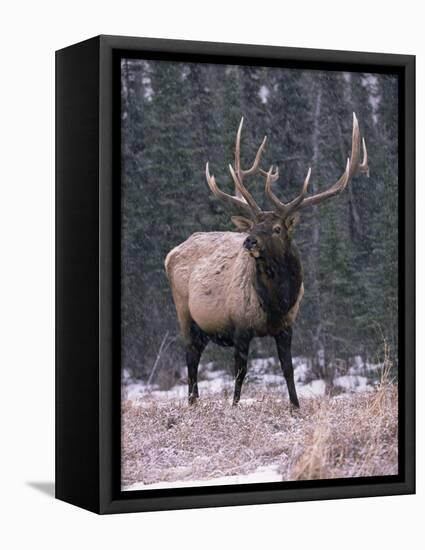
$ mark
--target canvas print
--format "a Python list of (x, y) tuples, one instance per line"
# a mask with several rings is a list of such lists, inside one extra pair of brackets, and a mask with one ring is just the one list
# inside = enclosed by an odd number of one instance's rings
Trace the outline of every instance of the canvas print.
[(120, 170), (121, 276), (121, 489), (127, 491), (222, 485), (390, 476), (398, 474), (398, 146), (398, 76), (389, 74), (157, 60), (123, 57), (120, 64), (121, 133)]

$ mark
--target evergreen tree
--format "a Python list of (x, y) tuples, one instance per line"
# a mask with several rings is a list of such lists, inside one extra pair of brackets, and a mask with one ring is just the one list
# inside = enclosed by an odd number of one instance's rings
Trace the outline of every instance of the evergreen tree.
[[(319, 192), (334, 183), (342, 173), (351, 145), (352, 111), (356, 112), (368, 146), (372, 177), (357, 176), (343, 193), (331, 201), (303, 211), (294, 235), (304, 264), (306, 290), (294, 331), (294, 354), (310, 357), (316, 375), (331, 378), (334, 363), (359, 354), (371, 360), (379, 359), (384, 338), (397, 358), (398, 318), (398, 165), (397, 79), (392, 76), (247, 66), (237, 66), (126, 59), (122, 63), (122, 337), (123, 365), (135, 375), (148, 377), (162, 349), (158, 371), (175, 372), (184, 362), (175, 312), (163, 265), (166, 254), (194, 232), (233, 230), (228, 212), (211, 194), (205, 180), (205, 165), (207, 160), (223, 191), (234, 192), (227, 164), (234, 162), (235, 136), (241, 117), (245, 119), (241, 142), (243, 166), (250, 165), (264, 135), (269, 136), (262, 167), (279, 166), (280, 179), (273, 187), (282, 200), (289, 200), (298, 194), (308, 168), (312, 166), (311, 193)], [(262, 207), (271, 208), (264, 200), (264, 176), (255, 176), (246, 183)], [(252, 355), (275, 355), (274, 343), (257, 339), (252, 348)], [(216, 361), (225, 352), (212, 345), (205, 357)]]

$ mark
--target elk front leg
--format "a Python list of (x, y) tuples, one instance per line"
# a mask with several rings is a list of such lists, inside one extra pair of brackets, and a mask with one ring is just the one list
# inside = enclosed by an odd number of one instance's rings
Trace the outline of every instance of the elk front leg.
[(291, 350), (292, 332), (292, 327), (288, 327), (276, 336), (275, 339), (279, 358), (288, 389), (290, 401), (293, 406), (299, 408), (299, 402), (297, 396), (294, 380), (294, 376), (292, 358)]
[(234, 355), (235, 361), (235, 389), (234, 394), (233, 405), (237, 405), (240, 399), (241, 390), (243, 382), (247, 372), (247, 363), (249, 351), (249, 347), (250, 341), (249, 337), (242, 337), (244, 336), (238, 338), (235, 342), (235, 351)]

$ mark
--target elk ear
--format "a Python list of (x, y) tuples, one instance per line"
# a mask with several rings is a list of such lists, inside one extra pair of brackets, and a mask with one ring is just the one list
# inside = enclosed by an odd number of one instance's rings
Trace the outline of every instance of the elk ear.
[(286, 218), (284, 222), (288, 232), (291, 233), (295, 227), (299, 222), (300, 221), (300, 217), (298, 213), (295, 214)]
[(247, 218), (246, 218), (242, 216), (233, 216), (232, 215), (231, 220), (237, 228), (238, 229), (243, 232), (249, 231), (253, 226), (253, 222)]

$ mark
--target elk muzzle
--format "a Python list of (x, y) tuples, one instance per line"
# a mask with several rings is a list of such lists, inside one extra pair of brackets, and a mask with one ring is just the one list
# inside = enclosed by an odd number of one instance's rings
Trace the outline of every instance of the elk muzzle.
[(249, 235), (245, 240), (243, 244), (244, 248), (255, 258), (259, 258), (261, 250), (259, 246), (259, 243), (256, 237), (254, 236)]

